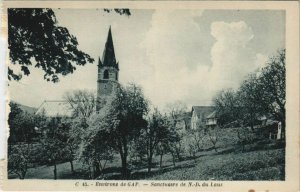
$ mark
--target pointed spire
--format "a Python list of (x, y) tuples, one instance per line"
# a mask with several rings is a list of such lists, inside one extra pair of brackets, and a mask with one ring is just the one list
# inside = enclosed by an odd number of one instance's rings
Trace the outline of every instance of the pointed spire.
[(98, 65), (102, 65), (102, 63), (100, 57), (98, 59)]
[(114, 47), (112, 37), (111, 27), (110, 25), (109, 30), (106, 43), (105, 46), (104, 53), (103, 51), (102, 61), (104, 66), (116, 66), (116, 61)]

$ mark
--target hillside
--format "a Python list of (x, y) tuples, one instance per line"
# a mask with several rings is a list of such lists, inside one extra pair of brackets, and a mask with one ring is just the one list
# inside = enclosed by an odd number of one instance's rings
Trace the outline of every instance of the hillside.
[(10, 102), (16, 103), (19, 107), (21, 109), (25, 112), (29, 113), (30, 114), (34, 114), (37, 110), (37, 108), (32, 107), (24, 105), (14, 101), (12, 101)]

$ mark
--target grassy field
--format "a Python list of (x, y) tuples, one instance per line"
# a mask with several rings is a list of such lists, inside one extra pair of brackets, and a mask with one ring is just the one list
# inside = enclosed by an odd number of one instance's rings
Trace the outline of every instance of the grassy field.
[(189, 164), (184, 165), (169, 171), (159, 171), (146, 179), (155, 180), (284, 180), (285, 176), (285, 172), (284, 165), (285, 160), (284, 149), (272, 149), (274, 150), (250, 151), (252, 152), (239, 153), (217, 154), (213, 155), (201, 156), (194, 161), (190, 161)]
[[(137, 167), (129, 166), (132, 170), (131, 179), (140, 180), (140, 179), (155, 180), (284, 180), (285, 176), (285, 149), (281, 148), (277, 149), (273, 148), (257, 150), (248, 150), (248, 152), (242, 152), (232, 148), (227, 148), (216, 152), (212, 150), (198, 153), (195, 159), (191, 159), (187, 158), (179, 162), (176, 162), (176, 166), (174, 167), (170, 156), (165, 156), (162, 168), (154, 167), (150, 173), (147, 173), (147, 169), (146, 166)], [(81, 164), (77, 162), (74, 162), (75, 174), (71, 174), (70, 165), (69, 163), (65, 163), (59, 164), (57, 168), (58, 174), (58, 179), (88, 179), (88, 175), (85, 169), (83, 169)], [(41, 166), (29, 169), (26, 175), (26, 179), (53, 179), (53, 166)], [(120, 162), (117, 160), (108, 165), (106, 171), (106, 179), (120, 179)], [(10, 175), (10, 179), (17, 178), (15, 175)], [(157, 166), (157, 158), (155, 163)]]

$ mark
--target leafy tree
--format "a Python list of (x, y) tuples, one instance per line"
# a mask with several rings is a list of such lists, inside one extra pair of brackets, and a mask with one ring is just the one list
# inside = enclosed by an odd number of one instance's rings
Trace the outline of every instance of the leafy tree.
[(284, 133), (286, 121), (285, 120), (286, 111), (285, 107), (286, 99), (286, 72), (285, 65), (286, 67), (285, 61), (286, 63), (285, 54), (285, 49), (284, 49), (277, 52), (277, 54), (269, 59), (266, 67), (262, 69), (260, 76), (259, 74), (259, 79), (261, 92), (261, 96), (259, 102), (263, 105), (267, 112), (273, 116), (273, 118), (282, 122), (282, 128)]
[[(8, 8), (8, 49), (10, 50), (9, 55), (12, 64), (19, 66), (24, 75), (30, 75), (30, 68), (35, 62), (34, 67), (39, 68), (44, 71), (44, 79), (48, 81), (57, 82), (59, 81), (59, 75), (67, 75), (74, 72), (76, 69), (76, 65), (82, 66), (95, 60), (88, 55), (78, 49), (78, 42), (75, 36), (69, 33), (68, 29), (59, 25), (53, 10), (48, 8)], [(20, 80), (23, 76), (20, 74), (16, 74), (9, 66), (8, 71), (8, 80)], [(115, 9), (114, 11), (121, 15), (130, 15), (129, 9)], [(110, 8), (104, 11), (111, 12)]]
[[(285, 50), (280, 50), (275, 56), (271, 57), (264, 68), (249, 75), (247, 78), (241, 85), (237, 91), (229, 90), (223, 90), (214, 98), (214, 105), (216, 106), (219, 124), (222, 126), (234, 125), (235, 124), (240, 127), (249, 126), (254, 130), (254, 126), (260, 116), (265, 116), (270, 117), (283, 123), (282, 124), (283, 135), (285, 132), (285, 114), (286, 92), (285, 76), (286, 72), (285, 65)], [(241, 136), (246, 134), (240, 134), (241, 140), (250, 140), (241, 138), (247, 138)]]
[[(169, 144), (169, 149), (172, 156), (176, 154), (178, 160), (181, 160), (181, 155), (179, 154), (183, 151), (182, 147), (182, 143), (183, 133), (180, 126), (179, 128), (177, 125), (183, 118), (187, 110), (187, 108), (186, 104), (180, 101), (176, 101), (172, 103), (168, 103), (166, 106), (167, 115), (169, 120), (168, 119), (169, 132), (170, 132), (172, 136), (170, 137)], [(174, 163), (176, 162), (174, 161), (173, 161)]]
[(25, 112), (21, 109), (17, 103), (12, 102), (11, 101), (9, 105), (11, 111), (10, 111), (8, 119), (8, 123), (10, 128), (10, 136), (8, 141), (11, 143), (22, 142), (28, 142), (32, 141), (33, 138), (36, 137), (36, 131), (34, 130), (35, 124), (35, 116), (26, 112)]
[(9, 144), (8, 147), (8, 173), (13, 173), (18, 175), (19, 179), (25, 179), (26, 174), (29, 167), (31, 163), (31, 156), (32, 148), (32, 144), (28, 143), (24, 144), (14, 144), (13, 145)]
[(181, 144), (182, 137), (181, 136), (175, 128), (173, 127), (174, 125), (173, 121), (169, 121), (167, 122), (168, 126), (168, 130), (167, 143), (167, 151), (171, 154), (174, 168), (175, 166), (175, 162), (176, 156), (178, 160), (181, 160), (181, 158), (180, 154), (182, 149), (180, 148), (182, 147)]
[(254, 74), (250, 74), (248, 78), (243, 82), (241, 86), (237, 92), (237, 98), (240, 106), (240, 118), (242, 118), (244, 126), (245, 125), (250, 125), (252, 131), (254, 130), (254, 126), (257, 121), (258, 118), (264, 114), (265, 114), (266, 110), (264, 108), (263, 104), (260, 102), (262, 94), (262, 91), (260, 87), (260, 84), (257, 78), (255, 72)]
[(140, 136), (138, 137), (133, 139), (133, 140), (129, 146), (129, 157), (131, 162), (134, 161), (136, 163), (143, 163), (144, 159), (144, 158), (147, 154), (147, 148), (145, 147), (147, 143), (146, 143), (147, 141), (145, 139), (145, 132), (141, 130)]
[(216, 113), (218, 117), (218, 123), (222, 126), (226, 126), (231, 123), (238, 121), (237, 124), (242, 123), (240, 122), (241, 118), (241, 112), (242, 108), (239, 105), (239, 100), (235, 91), (231, 89), (226, 89), (228, 90), (223, 90), (218, 93), (215, 97), (213, 101), (216, 109)]
[[(93, 148), (93, 145), (91, 143), (87, 143), (83, 146), (84, 142), (87, 138), (85, 137), (91, 137), (89, 131), (87, 130), (89, 126), (88, 123), (90, 117), (94, 115), (96, 107), (96, 93), (85, 90), (78, 90), (70, 92), (66, 92), (63, 97), (69, 105), (72, 112), (72, 117), (69, 119), (71, 128), (70, 127), (67, 143), (68, 148), (70, 156), (69, 160), (71, 164), (72, 170), (73, 173), (73, 165), (72, 161), (76, 158), (75, 157), (76, 152), (78, 156), (85, 164), (86, 162), (89, 166), (93, 166), (89, 169), (92, 170), (91, 174), (91, 178), (94, 178), (95, 176), (100, 174), (100, 169), (99, 158), (96, 157), (100, 155), (99, 154), (98, 148)], [(82, 148), (78, 151), (80, 146)], [(96, 136), (95, 139), (99, 139)], [(97, 141), (93, 141), (94, 143)], [(88, 149), (84, 148), (87, 147)]]
[(237, 144), (242, 147), (242, 152), (246, 151), (245, 150), (245, 146), (248, 144), (252, 143), (254, 140), (255, 136), (252, 130), (251, 132), (247, 127), (242, 127), (238, 129), (236, 129), (238, 141)]
[(237, 119), (243, 119), (245, 123), (252, 124), (257, 117), (263, 114), (271, 114), (275, 119), (279, 120), (285, 124), (285, 104), (286, 100), (285, 67), (285, 50), (280, 50), (276, 56), (270, 58), (265, 67), (258, 71), (249, 75), (236, 92), (232, 90), (223, 90), (214, 98), (214, 103), (219, 113), (219, 122), (224, 125), (224, 121), (230, 122)]
[(65, 97), (64, 98), (70, 106), (71, 109), (73, 113), (73, 118), (82, 118), (86, 119), (88, 118), (95, 113), (96, 105), (96, 94), (93, 92), (92, 92), (85, 90), (77, 90), (70, 92), (66, 92), (63, 97)]
[(48, 118), (47, 120), (44, 124), (43, 129), (43, 134), (41, 137), (40, 141), (42, 148), (42, 152), (47, 159), (48, 163), (54, 166), (53, 172), (54, 174), (54, 179), (57, 179), (57, 165), (59, 162), (68, 161), (70, 158), (71, 154), (69, 149), (67, 145), (68, 139), (68, 134), (70, 127), (70, 125), (63, 118), (59, 117)]
[[(10, 51), (9, 56), (12, 63), (20, 65), (20, 68), (24, 75), (29, 75), (30, 73), (29, 66), (33, 65), (31, 58), (35, 58), (36, 63), (33, 67), (40, 68), (44, 71), (44, 78), (48, 81), (58, 82), (58, 74), (65, 75), (72, 73), (76, 69), (75, 65), (85, 65), (86, 63), (95, 61), (89, 55), (77, 49), (78, 43), (76, 37), (70, 34), (67, 28), (59, 26), (55, 15), (52, 9), (26, 9), (10, 8), (8, 11), (8, 47)], [(13, 79), (18, 80), (22, 77), (14, 74), (13, 70), (9, 68), (8, 71), (8, 76), (9, 80)]]
[(205, 135), (204, 132), (205, 130), (202, 128), (198, 128), (196, 129), (191, 129), (187, 131), (185, 136), (184, 137), (184, 141), (186, 150), (190, 153), (189, 154), (195, 158), (196, 152), (200, 151), (201, 149), (201, 142), (203, 139)]
[(219, 127), (214, 127), (216, 128), (211, 128), (207, 130), (207, 132), (208, 138), (212, 145), (213, 145), (213, 150), (214, 148), (215, 152), (219, 152), (217, 150), (216, 144), (217, 146), (217, 143), (219, 140), (221, 132)]
[(159, 109), (154, 109), (154, 112), (149, 119), (149, 123), (147, 127), (145, 127), (142, 131), (142, 137), (145, 142), (144, 148), (146, 146), (148, 165), (148, 172), (151, 172), (152, 160), (156, 148), (160, 141), (162, 141), (166, 139), (168, 134), (168, 128), (166, 123), (166, 119), (163, 118), (163, 117), (158, 110)]
[(122, 175), (123, 179), (127, 179), (129, 176), (129, 172), (127, 168), (127, 159), (129, 150), (129, 146), (135, 138), (139, 137), (140, 131), (143, 127), (147, 126), (147, 123), (144, 117), (148, 112), (148, 101), (145, 99), (141, 88), (133, 84), (128, 85), (130, 86), (124, 87), (120, 86), (116, 89), (114, 93), (107, 101), (106, 105), (103, 106), (97, 115), (99, 119), (94, 122), (93, 127), (97, 127), (97, 132), (105, 132), (109, 136), (105, 138), (110, 141), (107, 143), (111, 143), (112, 148), (116, 150), (120, 154), (122, 166)]
[[(113, 9), (116, 13), (119, 13), (121, 15), (125, 15), (130, 16), (131, 14), (129, 9)], [(111, 9), (104, 9), (104, 11), (109, 13), (113, 10)]]
[(160, 156), (160, 160), (159, 163), (160, 161), (159, 165), (161, 169), (162, 168), (163, 156), (163, 155), (167, 154), (170, 150), (169, 149), (168, 142), (167, 138), (168, 140), (168, 137), (160, 141), (157, 145), (156, 150), (156, 154)]
[(105, 129), (107, 125), (98, 122), (104, 122), (105, 114), (95, 114), (90, 117), (88, 122), (88, 126), (82, 133), (82, 138), (79, 150), (79, 157), (82, 161), (88, 165), (90, 174), (90, 178), (95, 178), (102, 173), (102, 177), (104, 177), (103, 171), (105, 168), (107, 161), (111, 161), (113, 158), (113, 152), (115, 152), (112, 146), (112, 135)]
[(167, 103), (165, 109), (167, 114), (171, 117), (175, 124), (177, 123), (177, 122), (183, 114), (187, 111), (187, 107), (186, 104), (181, 101), (174, 101), (176, 102)]

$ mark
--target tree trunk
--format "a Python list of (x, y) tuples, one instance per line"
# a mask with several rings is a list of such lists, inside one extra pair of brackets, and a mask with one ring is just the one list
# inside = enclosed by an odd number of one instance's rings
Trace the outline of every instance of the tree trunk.
[(148, 173), (152, 172), (151, 171), (152, 161), (152, 157), (153, 155), (151, 151), (150, 154), (148, 158)]
[(57, 171), (56, 162), (54, 162), (54, 171), (53, 169), (54, 175), (54, 180), (58, 179), (57, 178)]
[(121, 155), (122, 167), (122, 174), (121, 172), (122, 176), (122, 179), (128, 179), (129, 175), (127, 168), (127, 157), (125, 155)]
[(94, 178), (100, 175), (100, 170), (99, 163), (95, 161), (94, 160), (93, 166), (94, 164)]
[(214, 145), (213, 147), (216, 153), (217, 151), (218, 153), (216, 146)]
[(22, 173), (20, 179), (23, 179), (21, 180), (25, 179), (26, 171), (22, 171)]
[(252, 121), (251, 124), (251, 131), (254, 132), (254, 126)]
[(162, 168), (162, 164), (163, 154), (160, 154), (160, 168)]
[(93, 179), (93, 169), (91, 165), (89, 165), (89, 178), (92, 179)]
[(72, 174), (74, 174), (74, 170), (73, 161), (71, 160), (69, 161), (71, 166), (71, 170)]
[(175, 163), (175, 154), (173, 152), (172, 154), (173, 166), (175, 167), (176, 166)]
[(176, 146), (176, 151), (175, 149), (178, 161), (181, 161), (181, 158), (179, 150)]

